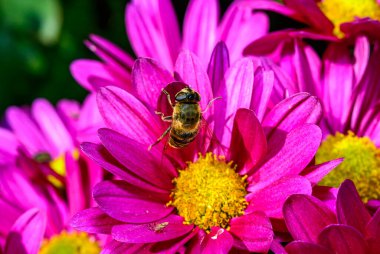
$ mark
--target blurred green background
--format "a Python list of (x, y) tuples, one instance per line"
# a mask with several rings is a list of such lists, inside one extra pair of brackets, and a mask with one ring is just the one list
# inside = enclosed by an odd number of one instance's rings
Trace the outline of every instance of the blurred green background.
[(63, 98), (73, 98), (81, 101), (87, 93), (72, 78), (69, 71), (69, 65), (74, 59), (83, 58), (95, 58), (91, 52), (84, 46), (83, 42), (91, 32), (107, 38), (131, 52), (125, 34), (124, 20), (125, 0), (21, 0), (0, 0), (0, 111), (2, 116), (6, 107), (10, 105), (19, 105), (30, 104), (36, 97), (45, 97), (54, 103)]

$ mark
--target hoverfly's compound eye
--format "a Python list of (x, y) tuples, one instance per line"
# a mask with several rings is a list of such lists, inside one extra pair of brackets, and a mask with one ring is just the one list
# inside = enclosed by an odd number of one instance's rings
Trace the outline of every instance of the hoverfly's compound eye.
[(179, 102), (183, 101), (187, 99), (187, 95), (184, 93), (180, 93), (176, 95), (175, 100)]
[(195, 98), (195, 101), (199, 102), (201, 99), (199, 94), (197, 93), (196, 92), (194, 96), (195, 96), (194, 100)]
[(187, 94), (187, 99), (190, 100), (194, 100), (195, 97), (194, 94), (189, 94), (188, 96)]

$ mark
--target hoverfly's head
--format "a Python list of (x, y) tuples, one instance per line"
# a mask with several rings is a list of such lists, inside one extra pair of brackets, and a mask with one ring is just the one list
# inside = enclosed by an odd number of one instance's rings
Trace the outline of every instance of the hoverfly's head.
[(175, 100), (176, 102), (185, 103), (198, 103), (201, 99), (200, 95), (189, 87), (185, 87), (175, 95)]

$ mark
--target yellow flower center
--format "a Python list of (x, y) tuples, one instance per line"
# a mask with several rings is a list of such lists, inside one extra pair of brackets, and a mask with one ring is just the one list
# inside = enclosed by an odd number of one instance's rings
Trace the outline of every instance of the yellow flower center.
[(62, 231), (62, 233), (51, 238), (47, 240), (44, 240), (40, 249), (39, 254), (99, 254), (101, 250), (99, 245), (97, 241), (84, 232), (70, 232)]
[[(54, 159), (52, 159), (49, 153), (38, 153), (38, 154), (34, 156), (35, 161), (39, 162), (40, 163), (49, 163), (50, 168), (59, 175), (62, 176), (66, 176), (66, 172), (65, 155), (63, 154)], [(56, 177), (52, 175), (48, 175), (47, 178), (53, 185), (59, 188), (63, 187), (63, 183)], [(76, 161), (79, 159), (79, 151), (75, 148), (72, 152), (72, 155)]]
[[(66, 174), (65, 156), (64, 154), (59, 156), (53, 160), (49, 162), (49, 166), (57, 173), (62, 176), (65, 176)], [(75, 160), (78, 160), (79, 158), (79, 152), (76, 148), (72, 151), (72, 155)]]
[(380, 151), (370, 139), (366, 137), (358, 137), (353, 133), (350, 130), (346, 136), (338, 132), (335, 136), (329, 135), (324, 142), (323, 142), (316, 155), (316, 163), (322, 163), (336, 158), (343, 157), (344, 161), (336, 168), (327, 175), (320, 183), (323, 185), (333, 186), (338, 187), (343, 180), (349, 178), (354, 182), (359, 193), (362, 199), (366, 202), (370, 199), (380, 199)]
[(232, 166), (233, 162), (226, 163), (224, 157), (218, 157), (212, 153), (208, 153), (203, 158), (202, 154), (196, 162), (188, 162), (188, 166), (185, 170), (180, 170), (178, 178), (174, 179), (175, 188), (171, 194), (172, 200), (168, 204), (176, 207), (179, 215), (183, 217), (185, 224), (194, 224), (209, 233), (212, 226), (217, 226), (228, 230), (230, 219), (243, 215), (248, 203), (245, 199), (246, 193), (246, 176), (241, 177), (238, 173), (235, 172), (236, 166)]
[(355, 21), (355, 18), (370, 18), (374, 20), (380, 20), (380, 7), (376, 0), (324, 0), (318, 3), (319, 7), (323, 13), (327, 16), (334, 25), (334, 33), (337, 37), (341, 38), (345, 37), (343, 33), (340, 29), (340, 25), (343, 23)]

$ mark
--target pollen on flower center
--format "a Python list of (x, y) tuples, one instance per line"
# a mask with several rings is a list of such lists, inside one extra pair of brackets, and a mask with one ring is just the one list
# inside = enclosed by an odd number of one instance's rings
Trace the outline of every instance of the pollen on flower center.
[(62, 231), (62, 233), (51, 238), (47, 240), (44, 240), (40, 249), (39, 254), (96, 254), (100, 253), (100, 247), (97, 241), (84, 232), (70, 232)]
[(345, 35), (343, 33), (340, 29), (340, 26), (342, 23), (354, 21), (356, 17), (357, 18), (370, 18), (374, 20), (380, 20), (380, 7), (376, 0), (323, 0), (318, 3), (321, 10), (331, 21), (334, 25), (334, 34), (341, 38)]
[(176, 207), (178, 214), (182, 216), (185, 224), (194, 224), (209, 233), (212, 226), (218, 226), (222, 228), (229, 229), (229, 225), (230, 219), (243, 215), (248, 203), (245, 199), (246, 193), (246, 176), (241, 177), (235, 170), (236, 166), (232, 166), (233, 162), (226, 163), (224, 157), (218, 157), (212, 153), (208, 153), (204, 156), (200, 156), (196, 162), (189, 162), (187, 168), (179, 171), (179, 176), (174, 180), (175, 188), (171, 194), (172, 200), (168, 204)]
[(321, 182), (322, 185), (338, 186), (344, 180), (348, 178), (352, 180), (355, 184), (361, 197), (365, 202), (371, 199), (380, 199), (380, 151), (368, 137), (357, 137), (351, 132), (349, 132), (346, 136), (337, 132), (335, 136), (329, 135), (324, 142), (323, 142), (316, 155), (316, 162), (319, 163), (325, 162), (332, 159), (343, 157), (344, 161), (324, 178)]

